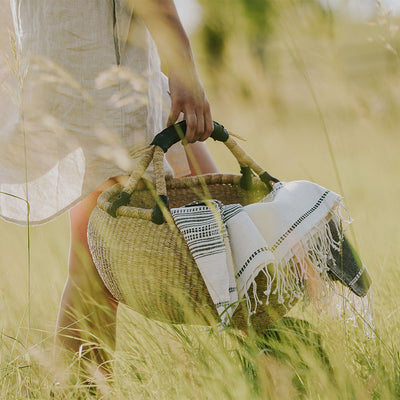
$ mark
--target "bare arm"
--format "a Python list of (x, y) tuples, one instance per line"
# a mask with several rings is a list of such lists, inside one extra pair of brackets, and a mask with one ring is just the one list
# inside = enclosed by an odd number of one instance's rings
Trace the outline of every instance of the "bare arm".
[(134, 0), (134, 10), (140, 15), (156, 42), (160, 55), (168, 70), (169, 83), (171, 98), (171, 109), (168, 124), (174, 123), (182, 111), (187, 122), (187, 129), (186, 138), (189, 142), (202, 141), (209, 137), (213, 128), (210, 106), (197, 72), (189, 40), (180, 20), (173, 0)]

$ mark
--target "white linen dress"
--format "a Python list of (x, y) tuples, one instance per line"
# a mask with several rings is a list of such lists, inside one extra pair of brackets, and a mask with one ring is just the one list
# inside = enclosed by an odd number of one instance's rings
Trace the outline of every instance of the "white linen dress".
[(34, 224), (43, 223), (64, 212), (108, 178), (130, 172), (142, 150), (165, 125), (169, 107), (167, 78), (161, 73), (159, 59), (155, 45), (143, 22), (134, 14), (134, 8), (126, 6), (123, 0), (11, 0), (15, 32), (16, 51), (13, 75), (16, 82), (15, 89), (1, 95), (7, 115), (0, 129), (0, 215), (7, 220), (26, 225), (28, 218), (26, 202), (15, 197), (29, 201), (29, 223)]

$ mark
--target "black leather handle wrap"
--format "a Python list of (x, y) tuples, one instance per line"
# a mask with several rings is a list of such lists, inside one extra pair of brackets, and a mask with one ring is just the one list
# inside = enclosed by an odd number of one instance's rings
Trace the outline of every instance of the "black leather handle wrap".
[(272, 190), (272, 186), (270, 182), (272, 182), (276, 183), (280, 181), (278, 179), (273, 177), (266, 171), (263, 174), (259, 175), (259, 179), (260, 178), (262, 182), (264, 182), (269, 189), (270, 190)]
[[(162, 213), (162, 211), (158, 203), (156, 205), (153, 210), (152, 215), (152, 222), (158, 225), (160, 225), (164, 223), (164, 217)], [(159, 197), (160, 201), (164, 204), (167, 209), (169, 209), (169, 201), (168, 197), (164, 195), (160, 195)]]
[[(187, 126), (185, 120), (166, 128), (155, 136), (151, 144), (158, 146), (166, 153), (170, 147), (184, 138)], [(126, 191), (122, 191), (114, 202), (109, 206), (107, 211), (111, 216), (116, 217), (119, 207), (128, 205), (131, 197), (130, 193), (134, 187)], [(163, 224), (164, 218), (160, 205), (163, 204), (168, 210), (169, 206), (168, 196), (164, 195), (160, 195), (158, 204), (154, 207), (151, 219), (155, 224)], [(251, 166), (243, 166), (242, 164), (241, 169), (242, 176), (240, 180), (240, 186), (246, 190), (251, 190), (253, 174)], [(229, 137), (229, 132), (219, 123), (213, 121), (214, 129), (210, 137), (217, 141), (224, 142), (228, 141)], [(279, 182), (279, 180), (271, 176), (268, 172), (264, 171), (258, 176), (271, 191), (272, 189), (271, 182)], [(240, 163), (241, 153), (246, 156), (243, 150), (239, 147), (238, 154), (232, 148), (226, 143)], [(254, 163), (257, 171), (262, 168)], [(233, 141), (235, 147), (236, 145)]]
[[(186, 131), (187, 126), (186, 121), (182, 121), (170, 126), (165, 129), (155, 136), (151, 144), (152, 145), (156, 145), (162, 148), (164, 152), (167, 152), (170, 147), (184, 138)], [(218, 141), (225, 142), (229, 138), (229, 134), (227, 130), (221, 125), (216, 122), (213, 122), (214, 126), (214, 129), (210, 137)]]
[(117, 211), (119, 207), (128, 205), (130, 200), (131, 196), (130, 194), (123, 191), (122, 191), (114, 202), (110, 204), (110, 205), (107, 210), (108, 214), (115, 218), (117, 215)]

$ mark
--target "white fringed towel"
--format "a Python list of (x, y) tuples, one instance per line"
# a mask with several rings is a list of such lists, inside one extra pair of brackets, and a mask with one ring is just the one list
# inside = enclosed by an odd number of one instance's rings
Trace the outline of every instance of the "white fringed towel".
[[(266, 291), (270, 290), (272, 279), (268, 271), (267, 267), (275, 262), (275, 258), (262, 235), (257, 227), (241, 205), (235, 204), (222, 207), (223, 222), (225, 223), (230, 243), (234, 265), (235, 277), (239, 299), (246, 298), (249, 314), (255, 313), (259, 300), (257, 297), (255, 278), (263, 270), (268, 280), (268, 287)], [(251, 299), (248, 295), (248, 291), (253, 284), (253, 298), (254, 305), (253, 307)], [(234, 213), (231, 212), (232, 209), (237, 211)]]
[[(209, 201), (205, 204), (191, 205), (170, 210), (175, 222), (182, 233), (195, 259), (222, 321), (226, 322), (228, 317), (232, 315), (238, 300), (246, 297), (249, 314), (255, 313), (258, 302), (268, 303), (273, 281), (275, 284), (274, 294), (278, 294), (278, 302), (283, 303), (287, 300), (289, 305), (304, 294), (304, 280), (308, 279), (306, 263), (311, 266), (325, 279), (329, 260), (333, 259), (331, 248), (339, 248), (343, 235), (343, 223), (351, 222), (347, 213), (341, 214), (342, 197), (316, 184), (306, 181), (295, 181), (287, 183), (276, 183), (272, 192), (260, 202), (243, 207), (237, 204), (224, 206), (216, 201)], [(264, 291), (265, 298), (257, 299), (255, 278), (261, 271), (268, 277), (268, 284)], [(331, 221), (340, 233), (338, 240), (333, 239), (329, 225)], [(248, 291), (253, 284), (253, 302), (248, 296)], [(237, 284), (232, 279), (232, 269)], [(273, 263), (273, 268), (266, 267)], [(226, 238), (230, 238), (227, 246)], [(223, 315), (227, 310), (228, 316)]]
[(211, 200), (204, 203), (196, 203), (180, 208), (171, 209), (171, 213), (176, 224), (182, 233), (195, 260), (222, 321), (228, 323), (238, 304), (238, 299), (247, 296), (247, 291), (260, 270), (264, 268), (274, 260), (272, 254), (268, 249), (264, 240), (252, 221), (244, 211), (243, 207), (237, 204), (224, 206), (218, 201)]
[(182, 233), (195, 260), (219, 315), (223, 316), (225, 311), (230, 305), (238, 300), (236, 284), (233, 277), (231, 254), (229, 246), (229, 242), (226, 237), (227, 233), (222, 220), (220, 209), (220, 204), (212, 200), (206, 204), (200, 203), (194, 203), (188, 206), (170, 210), (176, 224)]
[[(304, 295), (304, 281), (308, 279), (306, 262), (325, 280), (328, 269), (328, 260), (333, 260), (332, 248), (339, 249), (342, 241), (344, 232), (351, 219), (343, 204), (343, 200), (341, 196), (327, 189), (309, 181), (294, 181), (286, 183), (280, 182), (274, 185), (273, 191), (265, 198), (261, 202), (248, 205), (245, 210), (253, 221), (266, 241), (275, 258), (275, 270), (276, 288), (274, 293), (278, 293), (278, 302), (283, 304), (285, 296), (290, 302)], [(336, 241), (333, 237), (329, 226), (330, 222), (334, 224), (335, 228), (339, 234)]]

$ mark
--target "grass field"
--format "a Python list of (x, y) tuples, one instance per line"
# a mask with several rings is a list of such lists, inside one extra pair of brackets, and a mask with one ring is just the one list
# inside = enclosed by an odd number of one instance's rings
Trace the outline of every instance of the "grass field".
[[(199, 41), (194, 37), (195, 50), (213, 110), (213, 118), (247, 139), (244, 147), (272, 174), (286, 181), (301, 179), (311, 180), (343, 194), (355, 221), (349, 237), (353, 240), (373, 280), (376, 332), (375, 339), (366, 339), (361, 326), (355, 328), (323, 313), (318, 315), (312, 308), (296, 307), (288, 314), (308, 320), (320, 334), (333, 371), (329, 371), (308, 347), (289, 341), (270, 344), (280, 356), (276, 357), (257, 351), (255, 338), (249, 337), (244, 346), (234, 334), (218, 335), (197, 327), (172, 327), (152, 322), (121, 306), (119, 317), (115, 386), (101, 388), (98, 398), (117, 399), (400, 399), (400, 305), (397, 286), (400, 279), (400, 201), (399, 173), (400, 169), (400, 75), (399, 60), (400, 43), (395, 22), (386, 17), (371, 23), (352, 23), (342, 20), (320, 20), (305, 7), (283, 9), (268, 46), (265, 70), (251, 57), (238, 31), (231, 39), (224, 65), (216, 71), (207, 65)], [(66, 276), (69, 240), (68, 215), (63, 215), (51, 223), (30, 229), (30, 273), (28, 278), (27, 229), (0, 221), (0, 399), (47, 399), (53, 380), (51, 355), (58, 304)], [(235, 162), (218, 144), (210, 143), (210, 148), (222, 172), (238, 172)], [(70, 399), (79, 398), (80, 389), (76, 384), (65, 396)]]

